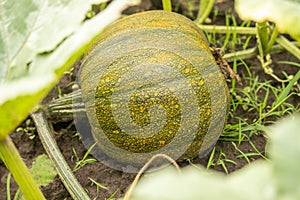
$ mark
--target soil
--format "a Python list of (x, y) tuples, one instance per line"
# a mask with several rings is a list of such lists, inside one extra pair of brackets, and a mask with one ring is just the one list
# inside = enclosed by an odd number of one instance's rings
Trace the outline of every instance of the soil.
[[(96, 162), (85, 166), (75, 172), (76, 177), (92, 199), (103, 199), (107, 198), (118, 189), (117, 197), (122, 197), (137, 174), (131, 174), (112, 169), (104, 165), (100, 162)], [(75, 166), (75, 161), (72, 161), (74, 147), (79, 157), (82, 158), (86, 150), (76, 134), (76, 129), (72, 120), (51, 120), (55, 133), (56, 140), (63, 154), (71, 169)], [(36, 132), (34, 131), (36, 135), (34, 139), (30, 139), (27, 133), (23, 131), (18, 132), (14, 131), (10, 136), (18, 149), (22, 157), (28, 166), (30, 166), (34, 158), (45, 152)], [(239, 153), (230, 142), (219, 140), (216, 145), (216, 150), (215, 155), (218, 155), (221, 150), (225, 153), (227, 158), (236, 162), (236, 164), (226, 163), (227, 168), (229, 173), (237, 170), (248, 164), (244, 158), (236, 158)], [(71, 198), (58, 176), (57, 176), (53, 182), (46, 187), (42, 187), (42, 191), (47, 199), (71, 199)], [(273, 67), (276, 72), (280, 72), (284, 71), (290, 74), (295, 74), (298, 69), (288, 65), (284, 66), (283, 64), (278, 65), (277, 61), (298, 61), (288, 53), (280, 53), (273, 57)], [(77, 71), (74, 69), (73, 73), (65, 75), (60, 82), (47, 97), (46, 101), (58, 97), (58, 86), (62, 93), (68, 93), (72, 91), (71, 87), (69, 83), (75, 78)], [(218, 0), (214, 9), (218, 9), (219, 17), (213, 19), (213, 24), (224, 24), (224, 12), (233, 12), (233, 0)], [(274, 86), (282, 85), (264, 73), (257, 59), (250, 59), (245, 61), (251, 68), (252, 72), (259, 76), (260, 81), (270, 80)], [(4, 163), (0, 161), (0, 200), (6, 199), (6, 182), (9, 171), (5, 167)], [(251, 141), (262, 154), (265, 154), (266, 138), (262, 132), (258, 132), (251, 137)], [(145, 0), (140, 7), (131, 8), (126, 12), (133, 12), (152, 9), (160, 9), (158, 1)], [(241, 108), (233, 114), (242, 118), (248, 118), (250, 122), (254, 118), (252, 113), (245, 113)], [(252, 146), (247, 142), (242, 142), (239, 147), (244, 153), (255, 152)], [(92, 184), (88, 177), (108, 187), (108, 190), (100, 189), (100, 191)], [(206, 166), (209, 158), (209, 155), (201, 159), (197, 158), (191, 162)], [(11, 195), (14, 195), (18, 187), (12, 178), (10, 187)], [(290, 104), (298, 105), (299, 97), (295, 97), (288, 100)], [(225, 172), (221, 165), (215, 165), (210, 169)], [(187, 13), (185, 5), (179, 8), (179, 13)], [(246, 71), (242, 69), (237, 72), (243, 77), (246, 76)], [(238, 123), (229, 117), (228, 123), (234, 124)], [(179, 163), (181, 167), (189, 163), (186, 161)], [(251, 161), (261, 158), (260, 157), (251, 157)], [(29, 127), (34, 127), (32, 121)], [(268, 103), (270, 106), (272, 100), (270, 99)], [(231, 87), (230, 81), (228, 81), (228, 86)], [(21, 127), (26, 127), (24, 122)], [(78, 65), (74, 67), (78, 70)]]

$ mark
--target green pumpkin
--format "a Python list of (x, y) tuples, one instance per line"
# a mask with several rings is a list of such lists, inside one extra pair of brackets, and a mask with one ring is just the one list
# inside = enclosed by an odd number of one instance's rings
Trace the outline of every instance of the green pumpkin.
[(82, 63), (79, 81), (88, 119), (91, 127), (91, 135), (88, 137), (83, 133), (83, 141), (87, 148), (92, 144), (96, 142), (93, 153), (100, 160), (112, 159), (116, 163), (124, 163), (128, 165), (138, 166), (142, 165), (154, 155), (160, 153), (166, 154), (177, 160), (192, 158), (198, 155), (203, 156), (209, 152), (218, 139), (223, 129), (227, 116), (229, 101), (228, 89), (225, 80), (210, 51), (205, 35), (192, 21), (181, 15), (165, 11), (148, 11), (122, 18), (104, 30), (95, 41), (86, 54)]

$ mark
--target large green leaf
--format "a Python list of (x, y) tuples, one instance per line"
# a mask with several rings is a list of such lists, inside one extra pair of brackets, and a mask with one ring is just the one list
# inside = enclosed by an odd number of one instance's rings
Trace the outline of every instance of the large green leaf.
[(85, 16), (85, 14), (90, 8), (91, 3), (95, 2), (95, 0), (81, 1), (77, 0), (73, 1), (67, 0), (45, 0), (41, 1), (27, 0), (1, 0), (1, 39), (1, 63), (0, 78), (1, 82), (9, 80), (23, 76), (28, 70), (25, 66), (33, 59), (35, 55), (39, 53), (52, 51), (62, 40), (74, 32), (81, 24)]
[(74, 63), (80, 56), (91, 41), (103, 28), (118, 18), (123, 10), (131, 4), (136, 3), (134, 0), (114, 0), (107, 9), (92, 19), (84, 22), (85, 14), (90, 8), (91, 4), (97, 2), (101, 2), (104, 0), (45, 0), (41, 1), (37, 0), (0, 0), (0, 63), (0, 141), (21, 122), (28, 114), (35, 104), (39, 102), (56, 83), (66, 69)]
[(271, 177), (271, 171), (269, 166), (265, 163), (257, 162), (229, 176), (217, 172), (205, 171), (205, 169), (201, 167), (197, 168), (190, 166), (183, 169), (181, 174), (174, 170), (167, 169), (152, 175), (145, 176), (134, 190), (133, 196), (129, 199), (136, 200), (150, 200), (154, 199), (161, 200), (171, 200), (194, 199), (216, 199), (231, 200), (235, 199), (244, 200), (251, 200), (255, 199), (266, 200), (270, 200), (274, 199), (274, 193), (269, 191), (269, 187), (272, 186)]
[(299, 170), (300, 162), (299, 158), (300, 152), (300, 147), (299, 143), (300, 139), (300, 116), (297, 115), (274, 126), (270, 134), (270, 139), (272, 144), (269, 150), (272, 160), (274, 164), (274, 173), (276, 186), (280, 195), (282, 199), (298, 199), (300, 196), (300, 168)]
[(269, 134), (270, 138), (269, 154), (272, 161), (257, 161), (227, 176), (223, 174), (210, 170), (206, 170), (202, 167), (197, 168), (189, 166), (183, 169), (181, 174), (170, 167), (164, 170), (158, 172), (146, 174), (134, 190), (131, 200), (150, 200), (155, 199), (159, 200), (194, 199), (214, 199), (233, 200), (231, 199), (248, 200), (256, 199), (265, 200), (286, 200), (299, 199), (300, 193), (300, 173), (299, 169), (300, 163), (299, 157), (300, 153), (300, 115), (297, 115), (292, 118), (278, 123), (279, 124), (272, 128)]
[(276, 23), (278, 30), (284, 33), (287, 33), (294, 37), (300, 43), (300, 25), (299, 20), (300, 22), (300, 0), (235, 0), (235, 8), (242, 19), (247, 20), (253, 20), (257, 22), (261, 22), (267, 20), (271, 21)]

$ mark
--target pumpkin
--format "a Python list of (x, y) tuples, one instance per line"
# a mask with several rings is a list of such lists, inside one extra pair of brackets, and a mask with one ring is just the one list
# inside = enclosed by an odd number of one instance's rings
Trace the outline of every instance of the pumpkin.
[[(92, 153), (98, 159), (114, 168), (122, 169), (128, 165), (135, 167), (141, 166), (155, 154), (164, 153), (176, 160), (193, 158), (197, 156), (203, 157), (210, 151), (218, 139), (226, 122), (229, 102), (229, 96), (226, 82), (209, 49), (208, 43), (203, 32), (199, 29), (195, 23), (182, 15), (166, 11), (148, 11), (125, 17), (117, 21), (104, 30), (94, 42), (84, 56), (78, 81), (81, 88), (82, 97), (91, 131), (81, 131), (83, 143), (88, 148), (95, 143)], [(75, 125), (81, 129), (87, 125), (77, 118)]]

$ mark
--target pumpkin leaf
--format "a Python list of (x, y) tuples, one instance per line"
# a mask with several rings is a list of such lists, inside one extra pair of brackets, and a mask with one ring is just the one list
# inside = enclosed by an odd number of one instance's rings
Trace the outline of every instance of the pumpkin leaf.
[(84, 22), (85, 14), (90, 8), (91, 4), (96, 3), (103, 2), (103, 0), (47, 0), (43, 1), (33, 0), (25, 0), (21, 1), (15, 0), (0, 0), (1, 17), (0, 18), (0, 78), (0, 117), (1, 121), (0, 132), (0, 140), (4, 139), (8, 133), (12, 131), (19, 123), (26, 118), (33, 106), (37, 104), (57, 82), (65, 70), (73, 64), (80, 56), (94, 37), (106, 26), (115, 20), (120, 16), (122, 11), (130, 5), (138, 2), (131, 0), (117, 0), (111, 3), (108, 8), (90, 20)]
[(247, 0), (235, 0), (235, 8), (241, 18), (245, 20), (253, 20), (257, 22), (262, 22), (268, 20), (276, 23), (278, 30), (281, 32), (290, 34), (293, 37), (300, 43), (300, 26), (299, 22), (300, 18), (300, 0), (252, 0), (251, 1)]
[[(42, 154), (35, 158), (30, 169), (31, 174), (33, 177), (33, 178), (38, 186), (46, 186), (50, 184), (54, 179), (57, 174), (53, 162), (44, 154)], [(23, 195), (23, 194), (20, 189), (18, 189), (15, 196), (14, 195), (14, 200), (25, 200), (25, 198)]]
[(35, 159), (30, 169), (30, 171), (34, 179), (39, 186), (46, 186), (50, 184), (54, 179), (54, 178), (57, 174), (53, 163), (44, 153), (36, 158)]
[(78, 0), (74, 1), (66, 0), (62, 1), (58, 0), (47, 0), (43, 1), (25, 0), (20, 1), (14, 0), (9, 1), (1, 0), (1, 9), (3, 17), (1, 17), (1, 48), (1, 59), (1, 63), (0, 80), (2, 81), (20, 77), (26, 74), (31, 69), (26, 65), (32, 61), (35, 55), (41, 53), (51, 51), (68, 36), (72, 34), (82, 23), (85, 17), (85, 13), (90, 9), (90, 4), (97, 2), (94, 0), (90, 0), (83, 2)]
[[(233, 174), (228, 177), (220, 172), (205, 171), (207, 170), (201, 166), (196, 167), (190, 166), (186, 167), (182, 170), (182, 174), (178, 174), (178, 172), (172, 169), (166, 169), (152, 175), (143, 178), (135, 189), (132, 196), (131, 200), (139, 200), (143, 199), (147, 200), (154, 199), (175, 200), (186, 199), (222, 199), (227, 200), (238, 199), (249, 200), (257, 198), (262, 200), (269, 199), (268, 187), (272, 184), (271, 179), (271, 171), (269, 166), (265, 163), (261, 162), (257, 162)], [(242, 185), (246, 187), (241, 187)]]
[(269, 161), (256, 161), (237, 171), (227, 176), (218, 172), (206, 169), (201, 166), (198, 167), (190, 166), (183, 168), (181, 175), (171, 167), (165, 169), (154, 173), (145, 174), (134, 190), (131, 199), (135, 200), (162, 199), (166, 200), (170, 199), (222, 199), (226, 200), (239, 199), (247, 200), (254, 199), (269, 200), (276, 199), (280, 200), (287, 199), (298, 199), (300, 195), (300, 178), (299, 167), (300, 163), (299, 159), (300, 149), (299, 143), (300, 139), (300, 115), (296, 115), (280, 122), (276, 125), (269, 129), (270, 144), (268, 150), (271, 160)]
[(278, 189), (282, 199), (295, 199), (299, 198), (300, 194), (300, 175), (299, 170), (300, 160), (299, 162), (300, 148), (299, 144), (300, 138), (300, 116), (296, 115), (288, 120), (283, 121), (274, 126), (270, 134), (270, 139), (272, 144), (269, 150), (271, 158), (274, 164), (274, 177), (277, 181), (276, 182), (276, 186)]

